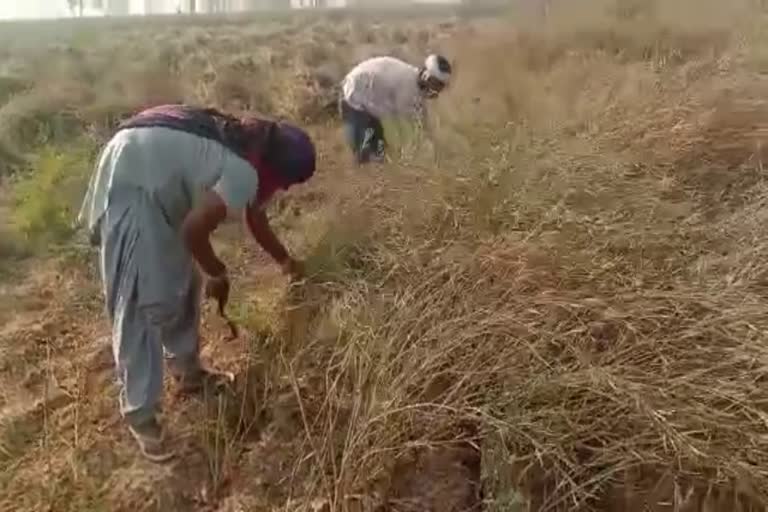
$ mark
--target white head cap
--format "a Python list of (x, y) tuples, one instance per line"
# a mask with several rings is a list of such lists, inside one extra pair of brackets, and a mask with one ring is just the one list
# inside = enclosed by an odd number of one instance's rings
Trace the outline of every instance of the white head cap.
[(441, 82), (446, 86), (450, 81), (452, 73), (452, 68), (449, 62), (445, 57), (435, 54), (431, 54), (426, 58), (424, 66), (426, 78), (433, 78)]

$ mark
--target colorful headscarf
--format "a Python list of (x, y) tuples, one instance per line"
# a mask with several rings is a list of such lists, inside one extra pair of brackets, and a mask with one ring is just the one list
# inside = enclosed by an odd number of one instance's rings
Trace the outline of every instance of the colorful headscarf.
[(251, 142), (246, 158), (259, 173), (259, 182), (258, 203), (262, 204), (269, 200), (278, 189), (286, 189), (292, 185), (305, 182), (314, 174), (316, 167), (316, 153), (314, 145), (309, 136), (304, 130), (286, 123), (280, 123), (251, 117), (242, 119), (242, 125), (245, 136)]
[(203, 137), (218, 141), (247, 160), (260, 172), (260, 195), (267, 199), (278, 189), (305, 182), (314, 174), (316, 162), (316, 151), (310, 136), (302, 129), (290, 124), (272, 121), (252, 116), (238, 118), (210, 108), (201, 108), (185, 105), (161, 105), (143, 111), (121, 124), (119, 129), (153, 126), (160, 126), (185, 131)]
[(269, 144), (266, 148), (265, 162), (273, 168), (290, 184), (303, 183), (313, 176), (316, 169), (316, 152), (315, 147), (309, 135), (299, 127), (286, 123), (278, 123)]

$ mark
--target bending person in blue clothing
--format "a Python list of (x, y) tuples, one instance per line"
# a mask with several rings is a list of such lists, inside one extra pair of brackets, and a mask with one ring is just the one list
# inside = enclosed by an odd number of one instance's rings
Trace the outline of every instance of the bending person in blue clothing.
[(119, 408), (144, 455), (157, 463), (172, 458), (155, 413), (162, 394), (164, 353), (172, 376), (179, 382), (182, 392), (198, 391), (208, 379), (220, 379), (224, 374), (202, 366), (199, 357), (200, 284), (196, 264), (206, 278), (206, 294), (225, 302), (230, 290), (226, 267), (213, 251), (209, 235), (227, 218), (241, 212), (255, 240), (290, 274), (302, 274), (302, 264), (291, 257), (271, 229), (263, 207), (274, 192), (308, 180), (314, 174), (316, 155), (312, 140), (303, 130), (291, 125), (253, 118), (240, 119), (212, 110), (179, 105), (167, 105), (149, 109), (123, 123), (101, 153), (78, 219), (88, 228), (92, 243), (100, 247), (101, 271), (107, 311), (112, 322), (113, 352), (121, 388)]

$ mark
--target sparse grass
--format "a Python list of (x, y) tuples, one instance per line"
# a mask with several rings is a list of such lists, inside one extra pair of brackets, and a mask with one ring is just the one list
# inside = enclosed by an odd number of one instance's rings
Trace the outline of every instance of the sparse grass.
[[(0, 112), (2, 137), (24, 136), (24, 154), (39, 154), (35, 169), (12, 186), (14, 226), (33, 239), (67, 241), (72, 218), (71, 202), (90, 169), (90, 150), (61, 149), (84, 134), (102, 142), (117, 118), (148, 103), (176, 98), (291, 117), (311, 124), (320, 146), (322, 169), (308, 189), (321, 191), (319, 202), (299, 191), (273, 208), (281, 229), (307, 260), (308, 280), (287, 286), (264, 261), (226, 239), (224, 253), (242, 278), (231, 308), (246, 333), (240, 343), (217, 343), (218, 328), (207, 325), (205, 354), (238, 370), (238, 386), (199, 409), (171, 400), (166, 413), (169, 427), (194, 448), (181, 467), (162, 473), (116, 463), (101, 471), (86, 470), (76, 457), (67, 469), (52, 456), (70, 452), (55, 443), (48, 452), (13, 450), (13, 478), (0, 478), (17, 510), (31, 510), (45, 498), (24, 499), (41, 471), (57, 483), (56, 510), (74, 510), (91, 502), (109, 507), (175, 510), (306, 509), (319, 498), (335, 511), (384, 504), (391, 510), (448, 510), (477, 505), (476, 484), (482, 477), (490, 510), (604, 510), (763, 510), (768, 502), (765, 370), (768, 324), (766, 276), (765, 86), (759, 75), (768, 47), (764, 16), (751, 3), (596, 1), (553, 2), (547, 19), (523, 26), (503, 20), (365, 23), (343, 18), (262, 27), (224, 23), (146, 31), (121, 27), (108, 41), (95, 30), (77, 40), (77, 52), (20, 48), (33, 88), (15, 89)], [(354, 60), (401, 45), (412, 55), (439, 48), (457, 62), (457, 82), (433, 108), (433, 148), (405, 132), (393, 163), (359, 169), (349, 166), (335, 121), (323, 107), (338, 79)], [(59, 340), (96, 339), (97, 311), (79, 309), (89, 301), (59, 286), (44, 313), (68, 327), (20, 328), (0, 336), (0, 355), (11, 370), (21, 347), (53, 339), (58, 357), (48, 360), (52, 375), (66, 375), (67, 363), (95, 350), (91, 341), (71, 345)], [(104, 414), (114, 389), (102, 382), (78, 394), (78, 439), (92, 437), (97, 428), (117, 429)], [(52, 411), (51, 439), (71, 438), (73, 426), (66, 408)], [(40, 439), (33, 427), (21, 439), (12, 427), (2, 433), (32, 447)], [(59, 93), (45, 99), (38, 95), (44, 79), (60, 80)], [(121, 446), (121, 456), (131, 457), (125, 438), (98, 446)], [(140, 62), (121, 58), (139, 51), (148, 56)], [(20, 379), (2, 369), (0, 383)]]

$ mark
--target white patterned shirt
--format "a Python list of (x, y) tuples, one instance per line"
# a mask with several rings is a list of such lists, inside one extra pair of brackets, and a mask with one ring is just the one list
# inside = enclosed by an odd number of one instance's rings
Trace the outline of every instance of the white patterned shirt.
[(425, 97), (419, 86), (419, 68), (393, 57), (383, 56), (369, 59), (360, 63), (347, 74), (342, 83), (343, 99), (353, 108), (364, 111), (382, 120), (389, 118), (411, 118), (422, 120), (425, 115)]

